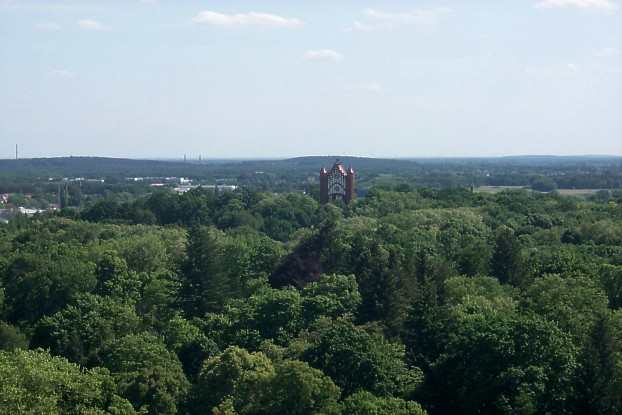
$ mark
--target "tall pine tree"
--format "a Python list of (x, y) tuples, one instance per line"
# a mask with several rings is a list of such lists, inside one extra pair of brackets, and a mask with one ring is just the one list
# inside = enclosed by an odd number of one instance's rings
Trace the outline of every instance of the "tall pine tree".
[(522, 260), (520, 243), (515, 235), (513, 230), (506, 226), (502, 226), (497, 229), (496, 236), (495, 246), (491, 261), (491, 269), (492, 275), (496, 277), (501, 283), (508, 283), (518, 287), (523, 281), (524, 272)]

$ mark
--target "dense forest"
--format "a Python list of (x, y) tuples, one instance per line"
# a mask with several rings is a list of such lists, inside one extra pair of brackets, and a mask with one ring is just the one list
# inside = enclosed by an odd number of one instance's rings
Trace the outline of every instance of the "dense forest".
[(622, 414), (622, 199), (619, 195), (590, 200), (521, 190), (487, 194), (461, 189), (416, 188), (398, 183), (374, 187), (352, 204), (319, 205), (313, 194), (265, 192), (241, 188), (233, 192), (216, 192), (198, 188), (183, 194), (156, 192), (127, 201), (105, 198), (81, 209), (17, 218), (0, 227), (0, 414), (346, 414), (359, 415), (484, 414)]

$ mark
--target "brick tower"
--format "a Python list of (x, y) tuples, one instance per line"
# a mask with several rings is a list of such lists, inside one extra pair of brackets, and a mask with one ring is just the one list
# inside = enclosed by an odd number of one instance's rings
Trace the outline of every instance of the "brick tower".
[(336, 200), (342, 200), (346, 203), (351, 202), (355, 197), (355, 172), (352, 167), (351, 167), (346, 170), (341, 162), (338, 159), (328, 172), (324, 167), (320, 171), (320, 202), (323, 204)]

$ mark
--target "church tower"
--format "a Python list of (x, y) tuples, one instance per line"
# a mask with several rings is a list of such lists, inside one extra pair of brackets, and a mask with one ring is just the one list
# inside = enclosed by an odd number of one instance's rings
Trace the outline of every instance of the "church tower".
[(320, 202), (323, 204), (336, 200), (342, 200), (346, 203), (351, 202), (355, 197), (355, 172), (351, 166), (346, 170), (341, 162), (338, 159), (328, 172), (324, 167), (320, 171)]

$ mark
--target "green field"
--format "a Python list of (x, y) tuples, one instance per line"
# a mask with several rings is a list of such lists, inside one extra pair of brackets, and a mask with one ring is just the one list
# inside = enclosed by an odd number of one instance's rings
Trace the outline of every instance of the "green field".
[(475, 192), (482, 193), (498, 193), (505, 190), (516, 190), (527, 189), (526, 187), (522, 186), (480, 186), (475, 189)]
[[(524, 186), (480, 186), (475, 189), (475, 192), (482, 193), (498, 193), (502, 191), (509, 190), (522, 190), (520, 189), (532, 190), (528, 187)], [(557, 192), (562, 195), (569, 196), (588, 196), (596, 193), (603, 189), (558, 189)]]
[(585, 196), (592, 195), (603, 189), (558, 189), (557, 192), (562, 195), (571, 196)]

